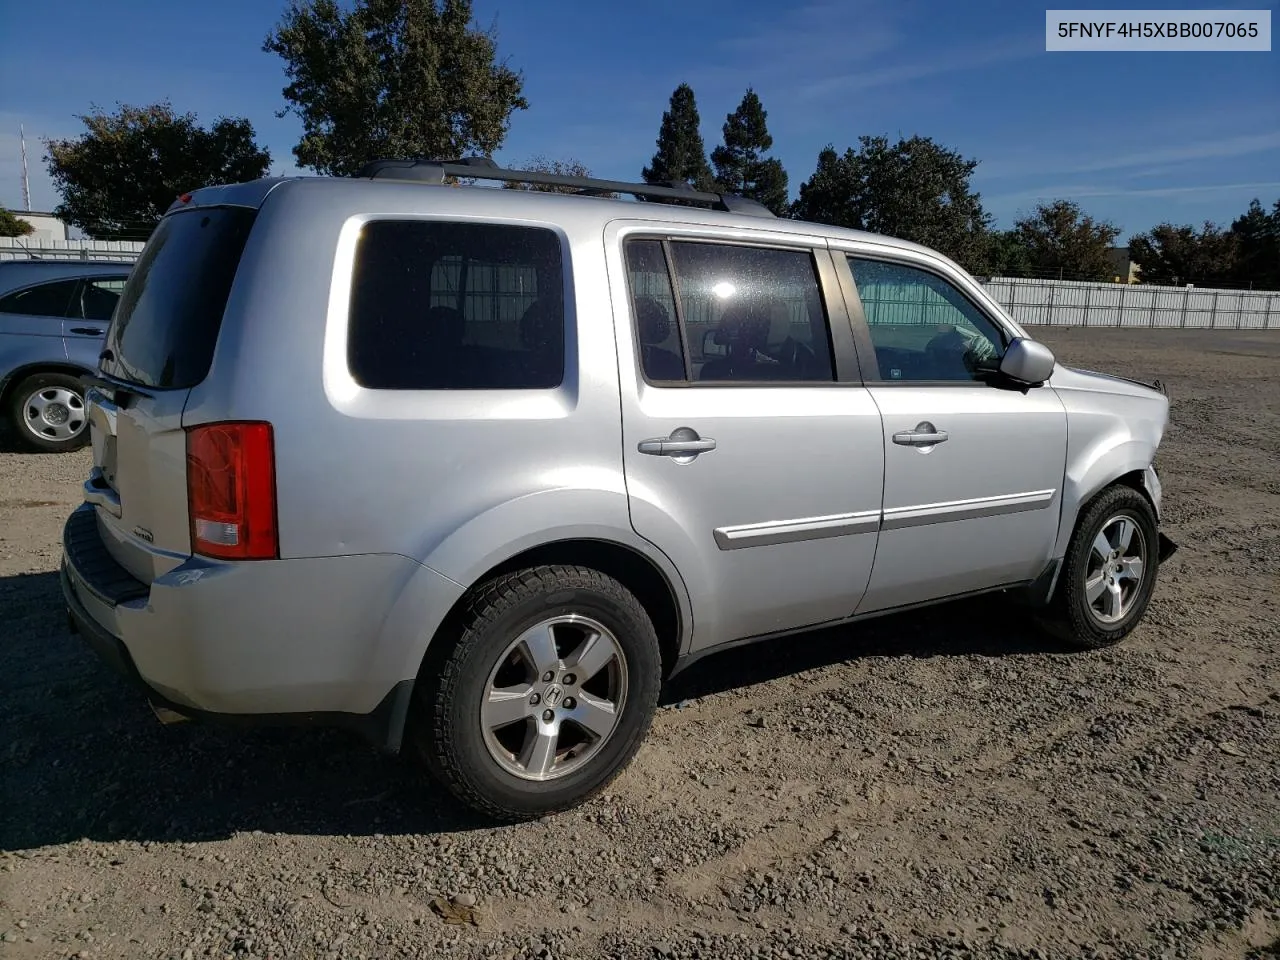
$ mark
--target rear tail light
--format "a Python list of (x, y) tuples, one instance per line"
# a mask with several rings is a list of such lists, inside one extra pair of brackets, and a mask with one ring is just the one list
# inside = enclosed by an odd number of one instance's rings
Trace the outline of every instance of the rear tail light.
[(223, 422), (188, 428), (186, 440), (188, 499), (192, 546), (194, 552), (214, 558), (232, 560), (272, 559), (278, 557), (273, 436), (271, 424), (263, 422)]

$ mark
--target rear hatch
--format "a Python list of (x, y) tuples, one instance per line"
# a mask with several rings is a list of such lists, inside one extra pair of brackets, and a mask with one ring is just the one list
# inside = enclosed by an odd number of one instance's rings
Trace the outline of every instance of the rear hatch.
[(109, 327), (100, 361), (100, 376), (87, 398), (95, 467), (85, 485), (86, 500), (95, 504), (103, 540), (112, 556), (135, 577), (148, 584), (191, 556), (186, 473), (186, 440), (181, 420), (189, 392), (208, 375), (231, 286), (257, 211), (236, 205), (185, 209), (167, 215), (152, 234), (124, 289)]

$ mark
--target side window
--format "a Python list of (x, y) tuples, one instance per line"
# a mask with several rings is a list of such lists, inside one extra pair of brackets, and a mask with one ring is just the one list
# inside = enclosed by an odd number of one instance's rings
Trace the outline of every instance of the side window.
[(0, 313), (30, 315), (63, 318), (66, 314), (77, 286), (81, 282), (77, 279), (69, 279), (40, 284), (16, 291), (0, 299)]
[(646, 378), (653, 382), (678, 382), (686, 380), (686, 370), (672, 287), (662, 242), (657, 240), (635, 240), (627, 242), (625, 248), (632, 300), (633, 313), (642, 369)]
[(564, 374), (564, 280), (560, 240), (556, 234), (544, 228), (490, 224), (423, 221), (374, 221), (365, 225), (357, 247), (349, 313), (348, 364), (353, 377), (363, 386), (376, 389), (533, 389), (559, 386)]
[(101, 278), (86, 278), (78, 294), (78, 302), (73, 304), (67, 315), (73, 318), (96, 321), (109, 322), (116, 305), (125, 286), (127, 278), (105, 277)]
[[(693, 382), (828, 382), (833, 380), (834, 364), (827, 319), (812, 255), (806, 251), (684, 241), (669, 242), (679, 300), (678, 320), (683, 326), (683, 342), (687, 345), (689, 376)], [(659, 278), (654, 289), (669, 290)], [(676, 342), (667, 338), (661, 346)]]
[(850, 256), (848, 261), (862, 302), (882, 381), (980, 381), (998, 367), (1006, 344), (1000, 330), (968, 298), (944, 278), (913, 266)]

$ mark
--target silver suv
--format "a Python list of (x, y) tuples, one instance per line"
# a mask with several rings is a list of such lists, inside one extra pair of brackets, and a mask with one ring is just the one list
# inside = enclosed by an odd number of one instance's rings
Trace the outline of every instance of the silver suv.
[[(154, 232), (121, 296), (89, 403), (94, 466), (64, 533), (63, 586), (74, 628), (143, 687), (163, 720), (203, 717), (348, 724), (393, 752), (405, 744), (462, 800), (499, 819), (531, 818), (579, 803), (619, 774), (641, 744), (665, 678), (702, 655), (734, 645), (992, 590), (1033, 605), (1047, 627), (1087, 648), (1116, 643), (1138, 625), (1171, 544), (1157, 529), (1161, 492), (1153, 460), (1167, 423), (1168, 399), (1152, 386), (1058, 366), (961, 268), (932, 250), (888, 238), (778, 218), (738, 196), (501, 170), (483, 162), (379, 161), (354, 178), (284, 178), (198, 190), (179, 199)], [(452, 185), (450, 177), (520, 180), (586, 193), (631, 193), (653, 202)]]

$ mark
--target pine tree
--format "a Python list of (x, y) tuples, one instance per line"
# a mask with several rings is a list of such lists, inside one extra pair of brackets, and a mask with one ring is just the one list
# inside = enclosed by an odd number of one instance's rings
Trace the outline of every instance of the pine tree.
[(753, 89), (749, 88), (737, 109), (728, 115), (723, 127), (723, 144), (713, 151), (711, 158), (716, 170), (716, 180), (722, 191), (740, 194), (759, 201), (779, 216), (787, 207), (788, 177), (779, 159), (761, 157), (772, 147), (773, 141), (766, 124), (767, 114)]
[(701, 190), (711, 190), (714, 184), (706, 156), (704, 143), (699, 129), (700, 121), (693, 90), (688, 84), (682, 83), (672, 94), (669, 108), (663, 115), (659, 135), (656, 142), (657, 148), (649, 166), (643, 168), (642, 177), (647, 184), (659, 184), (668, 181), (683, 181)]
[(1238, 286), (1264, 290), (1280, 290), (1280, 199), (1275, 202), (1269, 214), (1256, 198), (1250, 204), (1247, 212), (1232, 223), (1230, 233), (1237, 240), (1239, 253), (1235, 282)]

